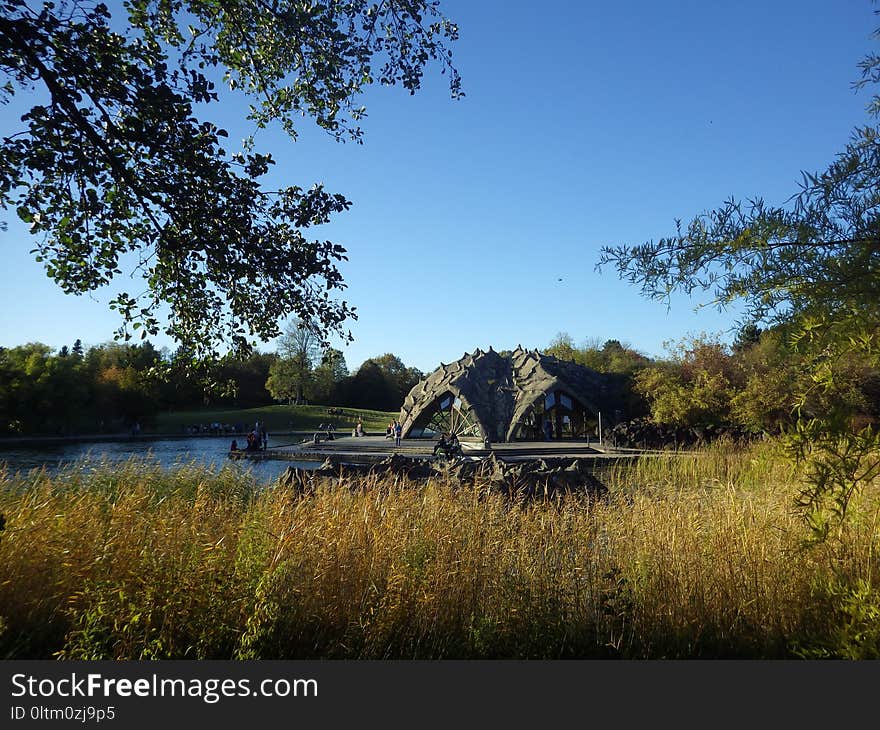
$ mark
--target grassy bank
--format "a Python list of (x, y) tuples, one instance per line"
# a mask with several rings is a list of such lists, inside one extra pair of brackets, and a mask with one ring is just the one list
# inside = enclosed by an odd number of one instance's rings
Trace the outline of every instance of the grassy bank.
[(517, 501), (488, 490), (438, 482), (416, 485), (394, 478), (362, 478), (340, 484), (327, 480), (305, 495), (283, 487), (265, 490), (230, 471), (215, 475), (193, 466), (170, 473), (136, 461), (116, 470), (89, 464), (54, 477), (0, 475), (0, 509), (7, 521), (0, 538), (0, 657), (123, 658), (755, 657), (764, 658), (807, 656), (869, 657), (880, 654), (880, 594), (876, 585), (879, 500), (867, 494), (848, 529), (824, 546), (805, 548), (806, 531), (792, 507), (796, 489), (792, 474), (768, 447), (737, 454), (719, 448), (696, 457), (655, 459), (608, 474), (609, 498), (595, 504), (575, 495), (549, 501)]
[(366, 431), (384, 432), (389, 422), (399, 417), (399, 413), (349, 408), (342, 408), (343, 415), (328, 414), (329, 406), (275, 405), (257, 408), (241, 409), (211, 409), (187, 411), (176, 411), (157, 414), (155, 422), (149, 430), (158, 433), (179, 433), (189, 427), (217, 422), (223, 424), (244, 424), (252, 427), (256, 421), (265, 423), (269, 433), (294, 430), (315, 430), (320, 424), (332, 421), (340, 432), (351, 431), (360, 418)]

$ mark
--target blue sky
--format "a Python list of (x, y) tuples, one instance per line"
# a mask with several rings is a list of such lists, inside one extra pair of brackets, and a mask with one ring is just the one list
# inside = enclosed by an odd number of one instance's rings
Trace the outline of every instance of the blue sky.
[[(820, 170), (846, 142), (852, 128), (866, 120), (867, 93), (854, 94), (850, 84), (858, 77), (857, 62), (873, 48), (874, 6), (867, 0), (700, 2), (501, 2), (497, 0), (444, 0), (443, 10), (460, 25), (461, 38), (454, 48), (466, 98), (450, 101), (445, 77), (431, 71), (421, 92), (412, 97), (400, 89), (375, 87), (366, 96), (365, 145), (338, 144), (304, 120), (296, 144), (274, 130), (257, 136), (258, 149), (271, 151), (278, 162), (267, 185), (322, 183), (352, 200), (353, 208), (314, 233), (346, 246), (350, 260), (341, 267), (348, 286), (343, 297), (358, 308), (359, 320), (349, 323), (355, 341), (343, 350), (352, 369), (368, 357), (391, 351), (424, 372), (476, 348), (545, 347), (560, 330), (580, 340), (616, 338), (651, 356), (663, 355), (663, 343), (700, 331), (729, 335), (736, 315), (694, 309), (699, 300), (676, 299), (670, 308), (644, 299), (610, 270), (594, 271), (601, 246), (640, 242), (672, 233), (676, 217), (685, 220), (734, 196), (782, 203), (794, 192), (802, 170)], [(0, 238), (4, 263), (0, 301), (4, 314), (0, 346), (39, 340), (57, 348), (78, 338), (90, 346), (110, 339), (119, 322), (106, 306), (107, 292), (81, 298), (62, 295), (28, 252), (33, 243), (10, 210), (4, 216), (10, 227)], [(234, 139), (246, 135), (244, 100), (231, 98), (207, 111)], [(8, 109), (0, 118), (4, 133), (11, 132)]]

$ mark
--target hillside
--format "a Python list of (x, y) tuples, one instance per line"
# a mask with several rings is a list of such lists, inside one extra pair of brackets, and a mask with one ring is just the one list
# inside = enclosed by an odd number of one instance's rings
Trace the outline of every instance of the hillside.
[(252, 425), (257, 421), (264, 423), (269, 432), (300, 431), (316, 430), (322, 423), (332, 422), (339, 432), (350, 431), (361, 418), (366, 431), (384, 432), (389, 422), (397, 418), (399, 413), (350, 408), (340, 408), (343, 415), (327, 413), (331, 406), (305, 405), (296, 406), (277, 405), (248, 409), (209, 409), (165, 412), (157, 414), (154, 425), (144, 431), (160, 433), (179, 433), (191, 427), (208, 426), (212, 423)]

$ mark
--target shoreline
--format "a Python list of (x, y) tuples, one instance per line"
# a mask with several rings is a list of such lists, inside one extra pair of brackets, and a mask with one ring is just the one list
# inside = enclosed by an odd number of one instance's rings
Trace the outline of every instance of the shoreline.
[[(86, 443), (132, 443), (166, 440), (205, 439), (234, 439), (247, 437), (247, 432), (213, 433), (182, 433), (178, 432), (158, 433), (149, 432), (136, 435), (128, 433), (104, 434), (84, 434), (59, 436), (41, 435), (0, 438), (0, 449), (21, 447), (25, 448), (46, 445)], [(301, 430), (291, 431), (285, 431), (271, 432), (270, 437), (275, 439), (286, 438), (298, 438), (302, 439), (311, 438), (316, 430)]]

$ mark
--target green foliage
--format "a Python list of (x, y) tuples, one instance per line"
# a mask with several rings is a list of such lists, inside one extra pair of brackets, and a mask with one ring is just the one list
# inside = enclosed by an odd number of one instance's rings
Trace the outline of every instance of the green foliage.
[(13, 434), (29, 433), (38, 430), (64, 431), (76, 427), (82, 420), (82, 413), (89, 405), (94, 389), (89, 387), (82, 376), (85, 368), (81, 360), (74, 357), (52, 356), (50, 348), (40, 343), (32, 343), (22, 346), (0, 349), (0, 433)]
[(591, 341), (587, 340), (580, 346), (576, 346), (572, 337), (566, 332), (559, 332), (549, 346), (542, 351), (563, 360), (573, 361), (602, 373), (630, 376), (651, 362), (648, 357), (628, 346), (621, 344), (619, 340), (612, 339), (600, 344), (599, 340)]
[(286, 401), (289, 405), (295, 403), (300, 404), (304, 402), (304, 394), (310, 372), (303, 373), (292, 360), (278, 360), (272, 362), (266, 383), (266, 388), (276, 401)]
[[(807, 659), (832, 659), (859, 660), (880, 658), (880, 593), (868, 580), (861, 578), (851, 583), (838, 576), (817, 581), (815, 600), (818, 608), (833, 617), (830, 631), (808, 637), (796, 647), (796, 654)], [(824, 626), (828, 621), (823, 617), (820, 621)]]
[(757, 341), (745, 347), (734, 348), (743, 378), (743, 386), (732, 396), (730, 405), (732, 420), (750, 432), (777, 434), (783, 427), (791, 425), (795, 416), (796, 394), (801, 373), (798, 365), (799, 357), (786, 343), (786, 339), (780, 330), (762, 332)]
[(398, 357), (390, 353), (378, 357), (370, 358), (363, 362), (354, 375), (339, 381), (334, 391), (333, 401), (348, 406), (388, 411), (395, 411), (399, 409), (408, 393), (424, 376), (418, 369), (406, 366)]
[(754, 323), (747, 323), (740, 328), (733, 343), (732, 348), (734, 352), (739, 353), (747, 350), (757, 345), (760, 341), (762, 330)]
[(314, 369), (319, 357), (320, 338), (307, 322), (297, 319), (288, 323), (279, 342), (278, 357), (270, 367), (266, 388), (275, 400), (285, 400), (290, 404), (301, 404), (305, 402), (314, 381)]
[(572, 361), (607, 375), (609, 384), (604, 400), (600, 405), (604, 413), (611, 416), (617, 421), (643, 416), (647, 411), (645, 400), (634, 387), (634, 381), (637, 373), (652, 363), (650, 358), (615, 339), (609, 340), (602, 343), (598, 340), (585, 340), (580, 346), (576, 346), (572, 337), (567, 332), (560, 332), (543, 352), (561, 359)]
[(823, 541), (834, 530), (840, 530), (852, 503), (859, 498), (861, 491), (867, 486), (874, 485), (880, 474), (880, 431), (869, 425), (856, 432), (841, 433), (827, 428), (825, 419), (800, 419), (787, 437), (788, 450), (802, 467), (805, 479), (799, 502), (805, 511), (815, 537)]
[(157, 351), (148, 341), (136, 345), (110, 343), (83, 350), (81, 343), (69, 355), (53, 354), (48, 346), (36, 343), (10, 348), (0, 348), (0, 435), (24, 435), (41, 434), (64, 435), (120, 431), (138, 422), (147, 429), (161, 410), (217, 405), (249, 407), (271, 403), (271, 395), (264, 389), (269, 367), (275, 356), (253, 352), (244, 359), (228, 355), (219, 360), (194, 363), (178, 352), (173, 355)]
[[(279, 397), (293, 402), (302, 391), (304, 400), (347, 408), (354, 413), (350, 419), (335, 418), (338, 426), (354, 426), (359, 416), (369, 430), (383, 430), (402, 402), (404, 389), (408, 390), (422, 375), (389, 353), (372, 361), (360, 377), (350, 377), (341, 351), (330, 348), (325, 350), (317, 367), (306, 367), (301, 391), (297, 369), (287, 380), (290, 391), (278, 391), (284, 382), (277, 375), (294, 360), (282, 358), (275, 354), (253, 351), (243, 358), (229, 354), (219, 359), (195, 359), (185, 350), (158, 352), (148, 340), (137, 345), (108, 343), (84, 350), (80, 342), (68, 355), (54, 354), (48, 346), (38, 343), (0, 349), (0, 437), (43, 434), (62, 435), (120, 432), (139, 422), (144, 431), (179, 433), (185, 427), (216, 421), (229, 424), (259, 421), (270, 423), (270, 430), (313, 429), (327, 420), (326, 408), (268, 407)], [(316, 338), (309, 338), (309, 347), (315, 348)]]
[(681, 340), (675, 347), (671, 361), (642, 369), (636, 376), (634, 387), (650, 404), (651, 416), (656, 422), (688, 427), (729, 424), (730, 401), (740, 377), (736, 363), (725, 345), (719, 341), (704, 337)]
[(353, 308), (330, 297), (345, 287), (336, 264), (346, 258), (344, 247), (329, 241), (311, 240), (306, 232), (351, 206), (343, 196), (325, 191), (321, 185), (266, 190), (261, 182), (275, 160), (254, 150), (251, 138), (239, 152), (228, 147), (228, 133), (200, 115), (222, 99), (211, 79), (221, 75), (233, 102), (250, 101), (248, 117), (259, 129), (277, 120), (291, 137), (297, 136), (293, 120), (306, 115), (335, 137), (361, 140), (359, 94), (375, 80), (416, 92), (426, 65), (436, 61), (449, 76), (452, 96), (462, 95), (447, 43), (455, 41), (458, 31), (429, 1), (322, 0), (305, 5), (299, 2), (134, 0), (113, 13), (104, 3), (5, 0), (0, 23), (2, 98), (37, 99), (21, 117), (22, 128), (9, 130), (0, 146), (0, 202), (29, 226), (36, 239), (35, 258), (66, 293), (80, 294), (97, 290), (123, 274), (124, 256), (135, 254), (130, 273), (143, 278), (143, 294), (119, 293), (110, 304), (122, 317), (121, 337), (154, 335), (160, 330), (159, 309), (167, 305), (170, 314), (165, 331), (200, 356), (223, 344), (243, 353), (256, 337), (265, 341), (279, 335), (279, 319), (292, 313), (312, 323), (316, 331), (340, 333)]
[(350, 375), (342, 352), (334, 348), (327, 348), (321, 356), (321, 362), (315, 369), (313, 373), (313, 385), (311, 396), (314, 402), (325, 404), (336, 404), (336, 391), (339, 384)]

